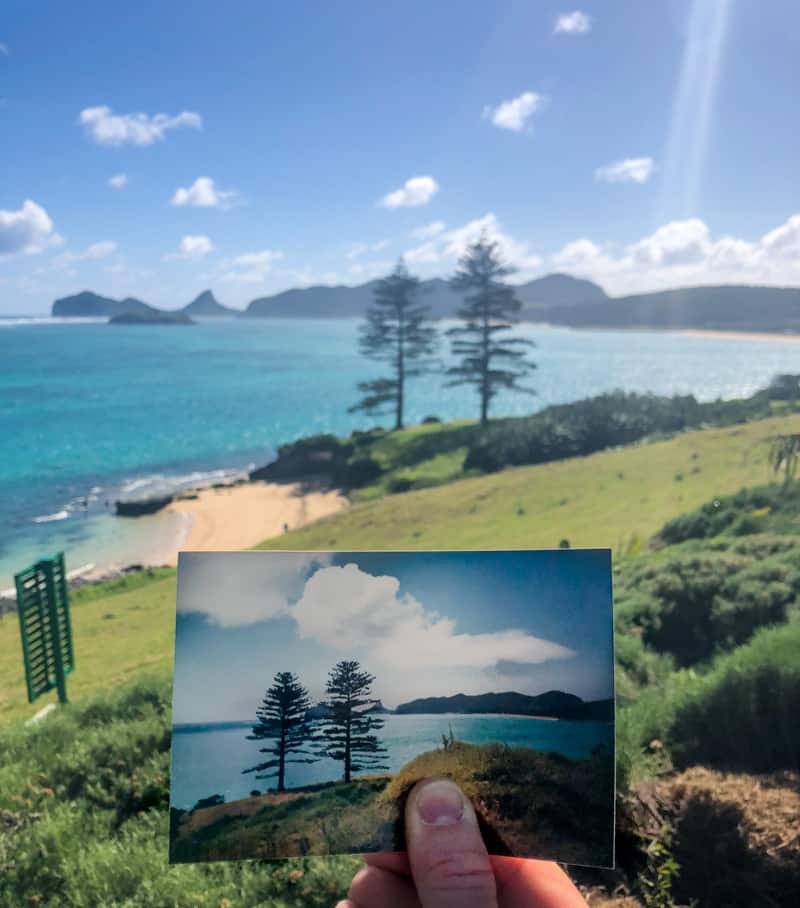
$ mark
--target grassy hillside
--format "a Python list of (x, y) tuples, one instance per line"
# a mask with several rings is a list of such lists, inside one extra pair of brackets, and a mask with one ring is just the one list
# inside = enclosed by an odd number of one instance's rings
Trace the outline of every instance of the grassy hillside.
[(619, 553), (637, 547), (672, 517), (701, 505), (713, 496), (731, 493), (746, 485), (762, 484), (768, 479), (767, 440), (778, 432), (800, 432), (800, 415), (790, 415), (722, 429), (709, 429), (683, 433), (667, 440), (542, 465), (512, 469), (497, 474), (462, 480), (440, 487), (405, 493), (357, 505), (346, 512), (263, 543), (261, 548), (278, 549), (441, 548), (556, 546), (565, 538), (575, 547), (612, 547)]
[[(519, 468), (420, 491), (394, 495), (355, 506), (346, 513), (264, 543), (262, 548), (317, 549), (556, 546), (565, 537), (574, 546), (610, 546), (621, 552), (637, 549), (668, 520), (706, 502), (712, 495), (730, 493), (745, 485), (763, 483), (768, 476), (765, 439), (779, 431), (800, 431), (800, 415), (720, 429), (699, 430), (662, 441), (551, 464)], [(173, 655), (175, 592), (174, 572), (168, 570), (131, 577), (122, 582), (81, 590), (73, 594), (73, 622), (77, 667), (69, 682), (70, 695), (76, 698), (114, 685), (145, 668), (170, 668)], [(54, 697), (53, 693), (29, 706), (25, 694), (17, 616), (8, 614), (0, 620), (0, 724), (27, 717)], [(436, 427), (409, 430), (401, 441), (422, 446)], [(382, 456), (397, 459), (397, 439), (387, 438)], [(459, 450), (457, 434), (451, 450)]]

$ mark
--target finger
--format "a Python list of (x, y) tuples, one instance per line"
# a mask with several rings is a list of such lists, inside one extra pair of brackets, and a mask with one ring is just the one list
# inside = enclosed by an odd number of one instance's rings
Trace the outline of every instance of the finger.
[(534, 860), (492, 856), (491, 861), (497, 883), (498, 892), (504, 908), (587, 908), (587, 903), (562, 868), (552, 861)]
[(405, 816), (408, 853), (412, 874), (423, 908), (497, 908), (495, 879), (487, 851), (481, 836), (476, 815), (470, 801), (452, 781), (445, 779), (432, 779), (418, 783), (409, 795)]
[(410, 877), (411, 871), (408, 856), (405, 852), (376, 852), (362, 855), (364, 862), (368, 865), (392, 872), (402, 877)]
[(421, 908), (412, 882), (404, 879), (389, 871), (374, 867), (366, 867), (357, 873), (350, 885), (348, 897), (354, 908)]

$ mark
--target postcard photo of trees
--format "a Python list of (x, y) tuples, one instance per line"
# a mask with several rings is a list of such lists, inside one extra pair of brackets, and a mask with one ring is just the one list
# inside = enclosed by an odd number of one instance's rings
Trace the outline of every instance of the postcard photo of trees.
[(615, 786), (613, 656), (610, 552), (562, 549), (550, 551), (308, 552), (180, 553), (178, 580), (170, 806), (170, 859), (172, 863), (405, 850), (403, 815), (405, 800), (416, 782), (429, 777), (452, 777), (474, 804), (489, 853), (599, 866), (612, 865)]

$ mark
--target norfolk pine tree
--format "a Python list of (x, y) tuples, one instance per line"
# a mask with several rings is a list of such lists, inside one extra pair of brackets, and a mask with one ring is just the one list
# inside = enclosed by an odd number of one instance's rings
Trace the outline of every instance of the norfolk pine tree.
[(277, 776), (277, 791), (285, 791), (285, 772), (287, 763), (314, 763), (319, 759), (306, 749), (305, 745), (312, 736), (311, 728), (306, 719), (306, 711), (311, 705), (309, 694), (292, 672), (280, 672), (275, 675), (272, 686), (266, 691), (262, 704), (257, 711), (258, 723), (247, 738), (251, 740), (271, 739), (271, 745), (260, 749), (260, 753), (270, 754), (272, 758), (249, 769), (243, 770), (244, 773), (255, 772), (262, 773), (255, 778), (262, 779)]
[(510, 287), (501, 280), (515, 271), (503, 261), (498, 246), (483, 233), (478, 241), (471, 245), (459, 262), (458, 269), (450, 282), (453, 289), (464, 294), (464, 301), (457, 313), (464, 324), (448, 330), (447, 334), (452, 338), (451, 351), (461, 361), (447, 370), (451, 378), (447, 385), (471, 384), (477, 388), (480, 399), (480, 424), (486, 425), (492, 398), (502, 389), (535, 393), (519, 382), (536, 368), (536, 364), (526, 358), (526, 349), (536, 345), (525, 338), (505, 336), (519, 316), (521, 304)]
[(430, 361), (425, 361), (436, 349), (437, 331), (429, 322), (429, 308), (418, 302), (421, 291), (420, 280), (409, 273), (401, 258), (391, 274), (378, 282), (374, 292), (374, 300), (367, 312), (360, 330), (359, 350), (365, 356), (388, 364), (392, 375), (357, 384), (364, 397), (349, 410), (376, 413), (394, 412), (395, 429), (403, 428), (406, 381), (423, 373), (430, 368)]
[(370, 708), (379, 701), (371, 697), (371, 686), (375, 677), (363, 670), (357, 661), (345, 660), (336, 664), (329, 674), (326, 690), (328, 697), (325, 703), (330, 712), (323, 720), (322, 738), (324, 742), (320, 753), (344, 764), (344, 782), (350, 782), (352, 773), (389, 768), (382, 761), (387, 753), (374, 733), (383, 727), (383, 719), (369, 712)]

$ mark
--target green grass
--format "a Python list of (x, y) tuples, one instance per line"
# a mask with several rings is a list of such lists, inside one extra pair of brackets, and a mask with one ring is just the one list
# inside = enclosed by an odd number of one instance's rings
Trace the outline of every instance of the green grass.
[[(778, 431), (800, 431), (800, 416), (754, 422), (730, 428), (698, 430), (666, 440), (555, 463), (515, 469), (431, 489), (395, 495), (354, 506), (345, 513), (263, 543), (262, 548), (282, 549), (439, 548), (554, 546), (564, 537), (574, 546), (611, 546), (620, 554), (637, 550), (668, 520), (707, 501), (713, 495), (734, 492), (744, 485), (761, 484), (768, 478), (766, 439)], [(144, 669), (172, 668), (175, 597), (174, 571), (147, 572), (72, 593), (76, 667), (68, 682), (70, 696), (76, 698), (116, 685)], [(11, 613), (0, 619), (0, 725), (28, 717), (56, 696), (52, 693), (31, 705), (26, 700), (17, 617)], [(440, 450), (436, 433), (446, 430), (436, 425), (405, 430), (403, 439), (387, 435), (380, 442), (382, 454), (400, 469), (406, 460), (424, 464), (429, 444)], [(680, 483), (672, 478), (679, 470), (685, 475)], [(435, 452), (427, 463), (448, 455)], [(449, 439), (457, 452), (458, 434)], [(470, 426), (454, 426), (454, 434)]]
[[(143, 670), (171, 670), (173, 660), (175, 615), (175, 571), (169, 568), (129, 576), (119, 581), (73, 591), (71, 611), (76, 665), (75, 670), (67, 679), (70, 699), (79, 699), (89, 694), (115, 687)], [(13, 612), (0, 618), (0, 726), (32, 715), (45, 704), (57, 700), (52, 691), (32, 704), (27, 703), (18, 618)]]
[(167, 862), (170, 723), (169, 678), (162, 675), (138, 680), (76, 706), (69, 706), (34, 728), (18, 726), (0, 731), (0, 908), (38, 905), (44, 908), (89, 908), (114, 905), (130, 908), (247, 908), (263, 904), (279, 908), (328, 908), (344, 895), (359, 862), (351, 858), (289, 861), (282, 864), (236, 863), (169, 867)]
[(794, 415), (724, 428), (692, 431), (664, 440), (543, 465), (516, 468), (496, 474), (457, 481), (441, 487), (403, 493), (356, 505), (346, 512), (264, 542), (259, 549), (353, 549), (553, 547), (566, 538), (574, 547), (612, 547), (618, 555), (638, 548), (668, 520), (717, 496), (732, 493), (743, 486), (761, 484), (769, 479), (767, 439), (778, 432), (800, 431), (800, 416)]
[(369, 445), (368, 455), (379, 463), (384, 471), (377, 482), (352, 491), (349, 496), (355, 501), (366, 501), (376, 499), (392, 492), (394, 483), (401, 479), (410, 488), (426, 488), (447, 483), (464, 476), (463, 464), (469, 442), (478, 430), (477, 423), (472, 421), (455, 421), (446, 423), (419, 425), (379, 435)]

